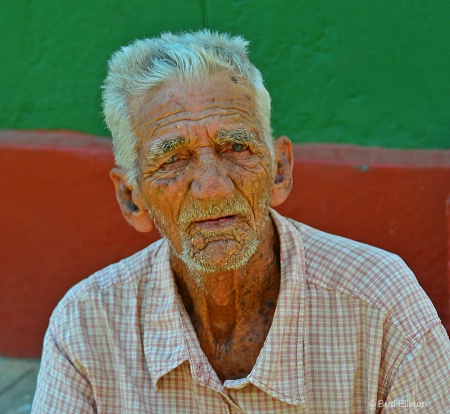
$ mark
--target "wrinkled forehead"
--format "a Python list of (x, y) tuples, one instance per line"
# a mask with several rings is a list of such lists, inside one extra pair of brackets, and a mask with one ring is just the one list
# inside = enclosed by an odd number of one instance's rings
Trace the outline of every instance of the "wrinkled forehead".
[(147, 140), (167, 129), (171, 128), (180, 123), (192, 123), (203, 124), (219, 120), (225, 124), (230, 124), (230, 128), (247, 127), (257, 134), (260, 128), (256, 113), (255, 93), (248, 85), (246, 81), (231, 74), (221, 74), (209, 78), (200, 84), (192, 83), (181, 83), (165, 84), (131, 101), (130, 107), (133, 124), (136, 133), (139, 138)]
[(201, 95), (219, 96), (226, 95), (237, 98), (241, 94), (247, 95), (248, 99), (254, 101), (255, 97), (255, 92), (253, 88), (247, 80), (232, 73), (228, 72), (226, 73), (220, 73), (202, 78), (195, 78), (183, 80), (167, 80), (149, 89), (140, 91), (138, 95), (133, 96), (128, 103), (133, 113), (144, 104), (156, 104), (166, 100), (174, 99), (179, 100), (195, 97)]

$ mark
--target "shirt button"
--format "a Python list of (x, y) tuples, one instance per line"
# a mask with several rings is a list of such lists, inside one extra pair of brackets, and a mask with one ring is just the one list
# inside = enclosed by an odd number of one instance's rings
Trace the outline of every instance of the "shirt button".
[(200, 364), (197, 364), (197, 368), (196, 373), (199, 377), (203, 376), (204, 372), (204, 368), (202, 363), (198, 363)]

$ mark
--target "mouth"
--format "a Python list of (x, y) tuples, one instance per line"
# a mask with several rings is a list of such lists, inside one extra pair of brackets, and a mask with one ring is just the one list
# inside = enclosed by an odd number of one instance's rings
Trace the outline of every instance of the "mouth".
[(223, 216), (210, 218), (202, 220), (194, 221), (193, 220), (192, 224), (204, 230), (215, 230), (229, 227), (233, 225), (239, 221), (239, 215), (229, 215), (227, 216)]

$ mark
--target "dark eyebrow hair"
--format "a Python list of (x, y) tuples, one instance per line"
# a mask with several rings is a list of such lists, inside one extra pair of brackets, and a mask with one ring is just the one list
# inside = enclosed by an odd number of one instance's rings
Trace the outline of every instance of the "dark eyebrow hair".
[(150, 161), (154, 161), (161, 157), (186, 143), (186, 139), (183, 137), (174, 137), (167, 139), (159, 139), (154, 141), (150, 148), (149, 153), (147, 157)]
[(253, 133), (243, 128), (239, 128), (230, 131), (222, 130), (218, 131), (215, 136), (218, 144), (220, 145), (228, 142), (239, 143), (243, 144), (244, 143), (252, 143), (257, 144), (258, 142), (255, 137)]

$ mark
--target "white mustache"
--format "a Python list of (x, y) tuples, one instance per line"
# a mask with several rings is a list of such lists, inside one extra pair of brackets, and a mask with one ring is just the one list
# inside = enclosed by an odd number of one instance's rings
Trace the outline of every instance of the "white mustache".
[(178, 224), (184, 228), (190, 225), (192, 222), (219, 218), (220, 217), (236, 215), (245, 216), (252, 212), (251, 208), (247, 200), (242, 195), (237, 195), (232, 198), (224, 200), (209, 202), (192, 201), (182, 208), (178, 220)]

